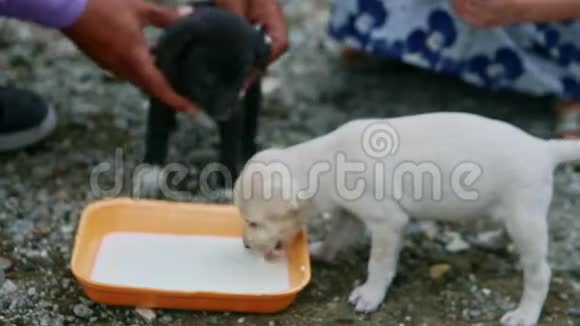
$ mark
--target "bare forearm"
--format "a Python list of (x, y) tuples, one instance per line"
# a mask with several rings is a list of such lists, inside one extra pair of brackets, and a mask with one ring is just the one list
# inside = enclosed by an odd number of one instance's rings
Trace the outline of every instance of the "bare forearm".
[(548, 22), (577, 19), (580, 19), (580, 0), (523, 0), (521, 1), (525, 9), (526, 15), (525, 19), (530, 22)]
[(576, 19), (580, 19), (580, 0), (449, 0), (456, 14), (468, 23), (474, 26), (484, 28), (506, 26), (514, 24), (538, 22), (549, 22)]

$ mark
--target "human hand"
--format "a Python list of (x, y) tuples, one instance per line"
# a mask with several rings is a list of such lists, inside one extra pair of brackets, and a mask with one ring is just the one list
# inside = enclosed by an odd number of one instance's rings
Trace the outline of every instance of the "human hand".
[(250, 22), (259, 24), (265, 28), (266, 32), (272, 40), (272, 48), (271, 61), (275, 61), (288, 50), (289, 46), (288, 33), (288, 29), (280, 3), (276, 0), (216, 0), (216, 5), (220, 7), (231, 11), (249, 20)]
[(555, 22), (578, 19), (580, 16), (580, 1), (576, 0), (552, 0), (548, 1), (544, 0), (451, 0), (451, 4), (457, 15), (465, 20), (469, 24), (479, 27), (492, 27), (505, 26), (519, 23), (540, 22)]
[(451, 0), (451, 4), (456, 14), (468, 23), (477, 27), (488, 28), (509, 25), (526, 21), (526, 6), (520, 5), (526, 1), (510, 0)]
[(164, 27), (191, 13), (191, 8), (165, 8), (140, 0), (88, 0), (86, 9), (82, 16), (71, 26), (63, 30), (64, 34), (76, 44), (78, 48), (95, 61), (99, 66), (110, 71), (120, 78), (126, 79), (176, 110), (196, 113), (200, 110), (186, 99), (176, 93), (158, 68), (147, 44), (143, 31), (146, 26)]

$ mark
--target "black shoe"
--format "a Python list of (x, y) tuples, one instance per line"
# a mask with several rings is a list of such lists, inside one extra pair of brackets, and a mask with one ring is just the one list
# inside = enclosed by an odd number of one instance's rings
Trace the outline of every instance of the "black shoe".
[(32, 92), (11, 87), (0, 87), (0, 152), (20, 149), (36, 143), (47, 137), (54, 129), (56, 125), (56, 115), (53, 109), (48, 106), (41, 97)]

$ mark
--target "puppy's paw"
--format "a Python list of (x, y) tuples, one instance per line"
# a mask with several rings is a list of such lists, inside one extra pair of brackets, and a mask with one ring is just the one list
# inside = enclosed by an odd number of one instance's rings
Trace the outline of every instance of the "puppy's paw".
[(537, 325), (537, 317), (535, 317), (535, 314), (530, 314), (529, 312), (518, 309), (507, 313), (502, 317), (501, 322), (502, 326), (533, 326)]
[(160, 180), (162, 172), (161, 168), (157, 166), (148, 166), (143, 168), (143, 170), (139, 171), (139, 175), (138, 180), (134, 180), (137, 182), (134, 186), (133, 193), (134, 197), (139, 198), (159, 198), (161, 190), (160, 185)]
[(317, 242), (312, 242), (309, 246), (309, 248), (310, 254), (314, 261), (329, 263), (334, 259), (334, 255), (331, 255), (328, 251), (323, 241), (315, 241)]
[(355, 312), (368, 313), (376, 311), (382, 303), (386, 295), (386, 291), (381, 287), (374, 286), (370, 284), (366, 283), (361, 286), (357, 287), (351, 294), (349, 298), (350, 303), (355, 306)]

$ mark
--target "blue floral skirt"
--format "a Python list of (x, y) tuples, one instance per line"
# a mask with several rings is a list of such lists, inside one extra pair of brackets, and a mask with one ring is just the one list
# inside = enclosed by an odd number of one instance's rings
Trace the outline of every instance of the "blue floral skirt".
[(437, 72), (454, 75), (470, 83), (491, 89), (516, 91), (532, 95), (556, 97), (565, 100), (580, 100), (580, 20), (555, 23), (531, 23), (491, 29), (481, 29), (470, 26), (454, 15), (448, 0), (335, 0), (329, 28), (329, 36), (348, 47), (395, 59)]

